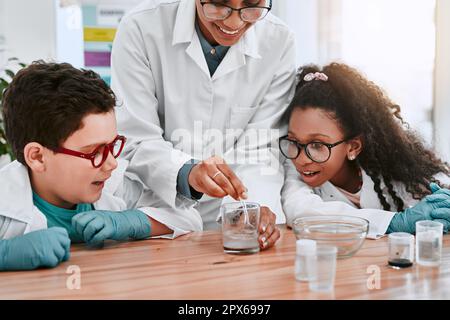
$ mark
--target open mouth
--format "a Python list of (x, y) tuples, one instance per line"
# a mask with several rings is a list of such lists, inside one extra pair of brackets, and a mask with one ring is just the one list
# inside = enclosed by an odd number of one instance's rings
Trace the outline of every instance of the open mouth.
[(100, 186), (103, 187), (105, 183), (111, 176), (110, 174), (109, 176), (103, 179), (104, 180), (98, 180), (91, 183), (94, 185), (100, 187)]
[(302, 171), (300, 172), (302, 176), (310, 178), (315, 176), (321, 172), (319, 171)]
[(98, 187), (103, 187), (105, 183), (110, 177), (110, 176), (106, 178), (105, 179), (92, 182), (92, 184)]

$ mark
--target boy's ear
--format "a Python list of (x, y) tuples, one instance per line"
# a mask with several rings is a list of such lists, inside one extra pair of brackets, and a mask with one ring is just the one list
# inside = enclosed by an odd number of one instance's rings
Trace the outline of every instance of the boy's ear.
[(363, 147), (363, 141), (361, 136), (358, 136), (348, 141), (348, 143), (349, 147), (347, 152), (347, 156), (349, 160), (355, 160), (361, 152)]
[(46, 167), (45, 158), (44, 153), (46, 149), (40, 144), (36, 142), (29, 142), (24, 148), (24, 157), (25, 161), (31, 170), (35, 172), (44, 172)]

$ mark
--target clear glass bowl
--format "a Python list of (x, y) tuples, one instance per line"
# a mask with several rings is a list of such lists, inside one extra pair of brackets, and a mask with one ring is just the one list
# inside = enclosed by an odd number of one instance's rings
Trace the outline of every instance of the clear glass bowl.
[(296, 218), (293, 223), (292, 228), (297, 239), (308, 239), (315, 240), (318, 245), (327, 245), (336, 246), (338, 250), (338, 258), (347, 258), (353, 256), (361, 247), (367, 235), (370, 222), (365, 219), (357, 217), (341, 215), (329, 215), (327, 216), (308, 216)]

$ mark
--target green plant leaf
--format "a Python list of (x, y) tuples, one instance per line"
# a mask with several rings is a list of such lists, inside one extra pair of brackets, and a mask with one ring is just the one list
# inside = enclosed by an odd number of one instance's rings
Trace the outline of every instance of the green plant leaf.
[(0, 130), (0, 156), (5, 154), (9, 153), (8, 150), (8, 145), (7, 145), (3, 129), (1, 127)]
[(0, 156), (1, 156), (8, 153), (7, 150), (7, 145), (5, 144), (0, 144)]
[(9, 77), (14, 78), (15, 75), (13, 71), (8, 69), (6, 69), (5, 72)]

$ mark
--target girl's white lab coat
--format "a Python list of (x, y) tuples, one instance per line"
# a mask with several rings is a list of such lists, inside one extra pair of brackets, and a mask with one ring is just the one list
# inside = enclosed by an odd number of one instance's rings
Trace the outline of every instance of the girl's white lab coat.
[[(294, 92), (295, 78), (295, 46), (293, 33), (281, 21), (270, 14), (250, 28), (236, 45), (232, 46), (211, 78), (195, 27), (196, 9), (194, 0), (153, 0), (144, 2), (124, 17), (119, 26), (112, 49), (112, 87), (122, 105), (116, 108), (119, 131), (129, 139), (123, 156), (130, 160), (129, 170), (139, 176), (147, 188), (151, 189), (161, 201), (173, 207), (184, 202), (177, 195), (177, 176), (182, 165), (192, 158), (202, 160), (214, 155), (226, 157), (245, 143), (245, 135), (260, 130), (264, 131), (257, 142), (246, 147), (245, 153), (259, 156), (256, 163), (239, 165), (232, 167), (247, 187), (250, 200), (268, 206), (278, 215), (277, 222), (281, 223), (285, 221), (281, 208), (280, 194), (284, 178), (283, 166), (279, 164), (277, 139), (283, 133), (267, 134), (269, 129), (278, 129), (278, 123)], [(205, 196), (194, 206), (201, 214), (204, 222), (215, 223), (221, 201)], [(223, 135), (229, 128), (242, 130), (242, 134), (228, 136), (224, 149), (226, 155), (211, 149), (211, 138)]]
[[(27, 168), (17, 161), (12, 162), (0, 170), (0, 239), (8, 239), (34, 231), (47, 228), (47, 221), (45, 216), (33, 203), (31, 185)], [(111, 178), (107, 180), (100, 199), (94, 204), (94, 208), (100, 210), (119, 211), (133, 208), (139, 200), (145, 193), (141, 187), (141, 184), (131, 175), (125, 176), (125, 172), (128, 162), (124, 160), (119, 160), (117, 169), (113, 171)], [(175, 233), (162, 237), (169, 238), (174, 238), (191, 231), (198, 231), (202, 230), (202, 225), (201, 218), (195, 215), (195, 211), (191, 212), (186, 208), (185, 210), (160, 207), (158, 208), (148, 206), (138, 208), (149, 216), (159, 221), (158, 216), (172, 216), (172, 222), (167, 225)]]
[[(316, 188), (311, 188), (301, 180), (301, 177), (290, 160), (286, 160), (285, 165), (285, 172), (286, 178), (282, 193), (283, 208), (286, 215), (287, 224), (291, 225), (295, 218), (308, 215), (349, 215), (363, 218), (369, 220), (369, 232), (367, 237), (375, 239), (384, 235), (395, 213), (390, 211), (383, 210), (383, 207), (374, 188), (374, 183), (370, 176), (362, 169), (363, 184), (361, 189), (360, 198), (361, 209), (358, 208), (336, 188), (333, 184), (328, 181), (321, 186)], [(397, 183), (393, 183), (393, 187), (397, 194), (404, 202), (406, 207), (411, 207), (420, 201), (415, 199), (406, 190), (403, 184)], [(391, 198), (383, 181), (381, 181), (381, 189), (392, 209), (396, 208)], [(435, 177), (443, 183), (447, 185), (450, 180), (448, 176), (440, 174)]]

